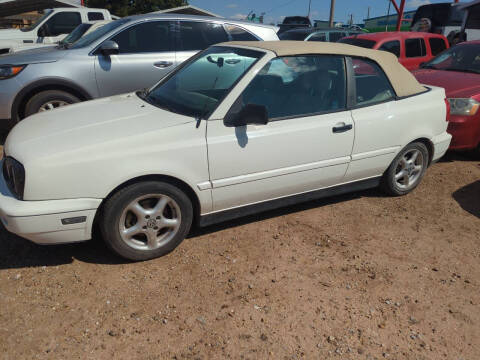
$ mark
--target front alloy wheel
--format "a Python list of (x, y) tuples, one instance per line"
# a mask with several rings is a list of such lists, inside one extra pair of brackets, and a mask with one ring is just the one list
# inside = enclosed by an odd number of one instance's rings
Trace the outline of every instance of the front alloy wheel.
[(180, 228), (181, 218), (181, 211), (179, 206), (173, 199), (166, 195), (154, 194), (149, 194), (140, 197), (134, 200), (126, 207), (121, 216), (119, 224), (119, 229), (122, 240), (129, 246), (138, 250), (154, 250), (166, 244), (174, 238)]
[(105, 242), (114, 252), (123, 257), (134, 261), (150, 259), (164, 255), (171, 251), (180, 244), (187, 235), (191, 227), (193, 216), (193, 206), (188, 196), (180, 189), (168, 183), (153, 181), (132, 184), (120, 190), (105, 202), (100, 220), (100, 225)]

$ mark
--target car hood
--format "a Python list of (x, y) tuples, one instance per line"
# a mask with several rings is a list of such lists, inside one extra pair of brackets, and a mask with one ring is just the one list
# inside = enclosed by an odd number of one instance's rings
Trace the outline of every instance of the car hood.
[(105, 98), (67, 106), (63, 108), (36, 114), (23, 120), (13, 128), (7, 138), (5, 145), (6, 154), (13, 157), (22, 162), (33, 161), (44, 156), (66, 153), (73, 153), (81, 148), (83, 152), (89, 148), (95, 148), (99, 145), (110, 142), (122, 147), (122, 139), (136, 137), (142, 138), (146, 134), (151, 135), (158, 131), (163, 131), (167, 128), (191, 122), (195, 127), (195, 119), (158, 108), (143, 101), (135, 93)]
[(447, 98), (448, 97), (456, 97), (458, 98), (463, 97), (467, 98), (475, 96), (480, 93), (480, 74), (476, 74), (454, 71), (449, 71), (430, 69), (420, 69), (412, 72), (413, 74), (420, 83), (427, 85), (431, 85), (445, 88)]
[(68, 50), (60, 49), (56, 47), (49, 46), (45, 46), (21, 51), (21, 52), (0, 56), (0, 65), (25, 65), (29, 64), (42, 63), (53, 62), (57, 61), (65, 56)]

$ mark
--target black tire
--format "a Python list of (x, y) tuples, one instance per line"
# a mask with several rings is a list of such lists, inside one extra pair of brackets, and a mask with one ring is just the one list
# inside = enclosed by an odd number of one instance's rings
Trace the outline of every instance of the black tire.
[(59, 90), (46, 90), (38, 93), (28, 100), (25, 109), (25, 117), (32, 115), (37, 113), (43, 105), (49, 102), (55, 103), (56, 102), (63, 102), (68, 104), (72, 104), (80, 102), (81, 100), (75, 96), (67, 92)]
[[(100, 227), (103, 238), (109, 248), (114, 252), (124, 258), (135, 261), (139, 261), (146, 260), (162, 256), (170, 252), (174, 249), (182, 242), (189, 232), (193, 218), (193, 206), (188, 196), (182, 191), (169, 183), (152, 181), (136, 183), (122, 189), (108, 199), (104, 205), (102, 214), (100, 220)], [(170, 234), (171, 238), (167, 238), (167, 242), (157, 248), (151, 249), (140, 249), (133, 247), (131, 242), (147, 247), (148, 238), (144, 235), (149, 231), (153, 231), (153, 225), (148, 223), (149, 228), (143, 225), (144, 230), (136, 235), (140, 240), (135, 239), (131, 240), (125, 240), (120, 233), (120, 227), (125, 225), (124, 215), (128, 206), (138, 199), (146, 196), (147, 198), (140, 201), (150, 201), (148, 197), (154, 194), (168, 198), (173, 201), (168, 204), (175, 204), (177, 219), (178, 221), (178, 209), (180, 212), (180, 219), (178, 228), (175, 233)], [(141, 225), (136, 216), (134, 215), (134, 222), (133, 226)], [(142, 221), (162, 221), (160, 220), (154, 220), (153, 214), (151, 219)], [(157, 230), (156, 237), (163, 236)], [(145, 241), (145, 245), (141, 245), (143, 240)], [(164, 229), (160, 228), (160, 232)], [(144, 239), (140, 237), (145, 236)]]
[[(385, 172), (381, 180), (381, 189), (387, 194), (393, 196), (400, 196), (405, 195), (414, 190), (422, 180), (424, 176), (429, 163), (429, 152), (425, 144), (418, 142), (414, 142), (409, 144), (403, 149), (399, 153), (392, 162), (388, 169)], [(402, 179), (397, 181), (395, 177), (402, 169), (401, 161), (404, 156), (408, 157), (410, 153), (416, 152), (417, 150), (422, 158), (423, 163), (422, 168), (420, 171), (413, 173), (410, 167), (405, 170), (408, 175), (411, 170), (414, 182), (407, 183)], [(403, 184), (398, 183), (402, 180)], [(410, 176), (406, 175), (410, 178)]]

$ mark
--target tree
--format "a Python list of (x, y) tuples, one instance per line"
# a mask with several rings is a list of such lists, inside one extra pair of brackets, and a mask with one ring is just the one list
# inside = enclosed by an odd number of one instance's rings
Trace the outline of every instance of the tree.
[(86, 6), (94, 8), (103, 8), (109, 10), (113, 14), (122, 17), (127, 16), (129, 13), (130, 0), (86, 0), (85, 3)]
[(87, 7), (103, 8), (108, 9), (113, 14), (122, 17), (135, 14), (140, 14), (167, 9), (180, 6), (188, 5), (188, 0), (86, 0), (85, 2)]

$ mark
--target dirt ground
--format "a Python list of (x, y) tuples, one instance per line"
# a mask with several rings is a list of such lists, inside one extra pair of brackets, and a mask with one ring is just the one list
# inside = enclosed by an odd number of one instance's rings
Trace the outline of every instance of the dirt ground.
[(176, 251), (162, 258), (142, 263), (128, 263), (110, 254), (99, 239), (79, 244), (45, 247), (38, 246), (0, 230), (0, 359), (346, 359), (480, 359), (480, 163), (451, 154), (441, 162), (432, 166), (420, 187), (410, 195), (398, 198), (385, 197), (375, 190), (309, 203), (207, 228), (185, 240)]

